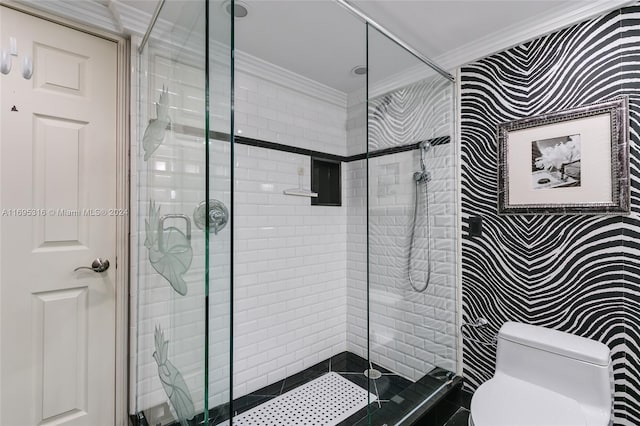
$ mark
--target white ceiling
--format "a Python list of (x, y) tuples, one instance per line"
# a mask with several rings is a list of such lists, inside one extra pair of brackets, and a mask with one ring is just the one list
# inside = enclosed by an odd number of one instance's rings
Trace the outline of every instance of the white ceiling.
[[(596, 14), (630, 2), (622, 0), (350, 0), (354, 5), (426, 56), (448, 68), (458, 65)], [(344, 92), (350, 92), (364, 86), (363, 78), (350, 75), (351, 68), (366, 63), (365, 25), (332, 0), (241, 0), (248, 6), (249, 16), (236, 20), (235, 44), (237, 49)], [(20, 0), (25, 3), (68, 17), (116, 31), (143, 34), (158, 0)], [(376, 80), (418, 64), (417, 60), (380, 35), (370, 34), (369, 41), (370, 80)], [(160, 18), (183, 26), (203, 25), (202, 2), (194, 0), (168, 0)], [(227, 38), (227, 29), (214, 25), (214, 37)], [(214, 13), (224, 14), (221, 0), (211, 1)]]
[(364, 65), (366, 61), (365, 29), (363, 24), (335, 2), (327, 1), (245, 0), (249, 13), (247, 17), (235, 21), (235, 47), (239, 50), (277, 65), (344, 92), (351, 92), (364, 84), (364, 77), (352, 75), (349, 71), (357, 65)]
[(446, 68), (453, 68), (481, 57), (504, 49), (614, 9), (637, 2), (633, 0), (348, 0), (373, 18), (377, 20), (408, 43)]
[(378, 19), (391, 31), (402, 36), (403, 40), (413, 46), (419, 47), (424, 54), (432, 58), (440, 57), (450, 51), (493, 33), (508, 26), (516, 26), (534, 21), (539, 17), (546, 17), (549, 11), (554, 9), (561, 11), (568, 5), (578, 5), (581, 1), (569, 0), (535, 0), (531, 1), (515, 0), (511, 1), (461, 0), (428, 0), (422, 1), (388, 0), (384, 1), (356, 0), (351, 2), (373, 18)]
[[(364, 23), (335, 2), (324, 0), (241, 0), (249, 7), (249, 16), (236, 21), (236, 48), (342, 91), (351, 92), (364, 84), (363, 78), (353, 76), (349, 72), (354, 66), (366, 64), (366, 40)], [(351, 3), (426, 56), (442, 63), (446, 66), (451, 64), (447, 53), (457, 51), (494, 35), (498, 38), (501, 31), (512, 31), (550, 21), (550, 17), (563, 15), (600, 2), (592, 0), (388, 0), (350, 0)], [(374, 31), (369, 36), (370, 83), (419, 64), (418, 60)], [(616, 7), (616, 1), (607, 0), (611, 8)]]

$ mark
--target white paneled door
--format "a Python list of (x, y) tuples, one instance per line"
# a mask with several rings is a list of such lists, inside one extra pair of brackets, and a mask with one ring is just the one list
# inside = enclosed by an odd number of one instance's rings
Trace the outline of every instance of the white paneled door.
[[(11, 70), (0, 76), (0, 425), (114, 425), (116, 215), (125, 213), (116, 210), (116, 135), (117, 45), (113, 42), (0, 6), (0, 48), (9, 53), (13, 38), (17, 56), (11, 56)], [(102, 272), (76, 267), (89, 266), (98, 258), (109, 260), (111, 266)], [(31, 61), (34, 73), (29, 78), (28, 65)], [(105, 269), (96, 262), (96, 270)]]

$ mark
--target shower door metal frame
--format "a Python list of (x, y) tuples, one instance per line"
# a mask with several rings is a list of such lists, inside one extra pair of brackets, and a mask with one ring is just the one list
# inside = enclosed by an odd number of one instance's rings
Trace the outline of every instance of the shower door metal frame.
[[(115, 210), (125, 210), (130, 214), (129, 182), (130, 170), (129, 154), (130, 150), (130, 80), (129, 75), (130, 53), (130, 41), (116, 34), (106, 31), (24, 5), (13, 0), (0, 0), (0, 7), (5, 7), (95, 36), (115, 43), (117, 47), (117, 68), (116, 139), (116, 203)], [(116, 219), (116, 258), (114, 262), (115, 269), (116, 295), (115, 329), (116, 333), (115, 346), (115, 393), (114, 397), (116, 426), (126, 426), (128, 422), (129, 392), (129, 259), (130, 248), (129, 233), (130, 226), (129, 215), (118, 215)]]
[(346, 0), (333, 0), (354, 15), (360, 18), (367, 24), (374, 28), (418, 59), (430, 67), (442, 76), (452, 82), (456, 81), (455, 77), (445, 70), (432, 60), (404, 41), (399, 37), (355, 6), (351, 4)]

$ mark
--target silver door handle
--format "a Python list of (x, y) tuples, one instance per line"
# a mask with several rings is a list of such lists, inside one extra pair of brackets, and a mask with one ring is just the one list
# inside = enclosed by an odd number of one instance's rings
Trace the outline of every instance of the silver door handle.
[(105, 271), (109, 268), (110, 264), (108, 260), (109, 259), (105, 259), (97, 258), (92, 262), (91, 267), (89, 267), (83, 266), (75, 268), (73, 272), (83, 269), (87, 269), (100, 273)]

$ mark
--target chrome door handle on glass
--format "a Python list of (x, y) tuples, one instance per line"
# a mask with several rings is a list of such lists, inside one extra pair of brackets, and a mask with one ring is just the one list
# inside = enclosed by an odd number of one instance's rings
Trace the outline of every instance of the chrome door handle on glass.
[[(229, 219), (229, 213), (227, 208), (221, 201), (210, 198), (208, 208), (209, 206), (208, 214), (209, 218), (208, 222), (209, 228), (209, 232), (213, 232), (217, 235), (226, 225)], [(206, 228), (207, 220), (207, 202), (203, 201), (198, 206), (193, 213), (194, 222), (199, 229), (203, 230)]]
[(83, 266), (75, 268), (73, 272), (84, 269), (92, 270), (92, 271), (100, 273), (105, 271), (109, 268), (110, 264), (108, 260), (109, 259), (105, 259), (97, 258), (92, 262), (91, 267), (89, 267)]

